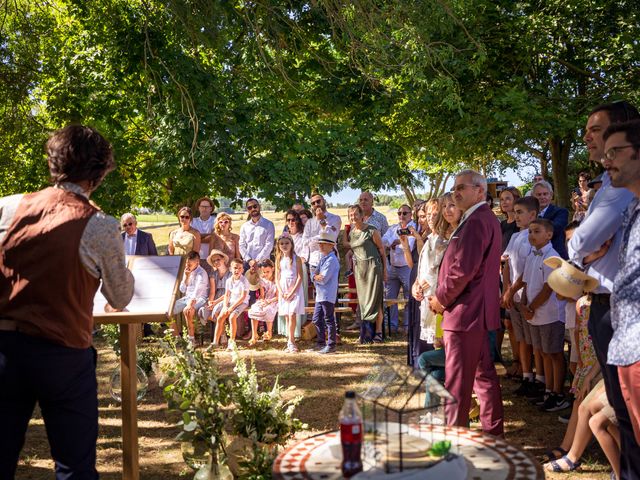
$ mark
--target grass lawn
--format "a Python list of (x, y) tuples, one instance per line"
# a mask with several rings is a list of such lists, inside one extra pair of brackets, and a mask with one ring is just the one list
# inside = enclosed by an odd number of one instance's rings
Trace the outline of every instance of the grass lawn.
[[(346, 332), (343, 338), (344, 343), (335, 356), (321, 356), (304, 352), (296, 355), (283, 353), (284, 338), (278, 338), (253, 350), (245, 349), (246, 342), (239, 342), (242, 356), (254, 361), (263, 379), (271, 383), (278, 374), (282, 385), (298, 387), (287, 395), (304, 394), (304, 399), (297, 411), (297, 416), (309, 425), (309, 430), (299, 433), (298, 439), (336, 428), (345, 389), (357, 388), (362, 378), (366, 376), (377, 359), (381, 357), (403, 365), (406, 357), (406, 341), (404, 337), (396, 337), (385, 344), (364, 346), (358, 344), (356, 333)], [(149, 480), (193, 478), (193, 473), (183, 463), (179, 444), (174, 439), (179, 430), (174, 425), (175, 417), (168, 413), (157, 381), (152, 377), (147, 395), (139, 404), (139, 422), (141, 478)], [(509, 442), (538, 457), (548, 448), (559, 444), (565, 427), (556, 420), (557, 414), (542, 413), (521, 399), (510, 394), (518, 386), (515, 382), (502, 378), (505, 413), (506, 438)], [(121, 478), (121, 454), (120, 407), (109, 395), (109, 379), (118, 361), (108, 345), (98, 338), (96, 344), (99, 354), (98, 372), (99, 388), (100, 426), (98, 445), (98, 469), (102, 479), (113, 480)], [(53, 468), (42, 419), (37, 415), (31, 422), (16, 478), (25, 479), (49, 479)], [(548, 474), (549, 479), (609, 479), (606, 461), (597, 446), (591, 446), (584, 457), (589, 460), (578, 472), (570, 474)], [(231, 371), (230, 353), (216, 353), (222, 371)], [(301, 343), (302, 350), (312, 345), (308, 343)]]

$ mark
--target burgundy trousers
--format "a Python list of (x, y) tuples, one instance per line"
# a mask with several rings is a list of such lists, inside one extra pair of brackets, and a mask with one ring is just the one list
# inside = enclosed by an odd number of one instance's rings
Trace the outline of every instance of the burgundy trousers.
[(501, 437), (504, 433), (504, 418), (501, 392), (497, 374), (490, 353), (487, 331), (460, 332), (456, 331), (444, 331), (444, 341), (446, 357), (445, 364), (445, 388), (456, 398), (457, 403), (446, 405), (445, 410), (448, 425), (455, 426), (468, 427), (472, 390), (476, 393), (480, 406), (480, 418), (483, 432)]

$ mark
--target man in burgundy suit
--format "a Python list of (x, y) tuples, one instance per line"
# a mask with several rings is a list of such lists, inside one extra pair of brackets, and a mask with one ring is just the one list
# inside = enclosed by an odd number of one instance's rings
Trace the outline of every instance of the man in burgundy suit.
[(436, 293), (428, 299), (432, 310), (443, 314), (444, 345), (446, 354), (445, 369), (445, 386), (458, 402), (444, 407), (448, 425), (468, 427), (472, 390), (476, 393), (480, 403), (480, 418), (484, 433), (503, 436), (503, 409), (499, 382), (489, 349), (488, 331), (498, 329), (500, 325), (499, 304), (499, 273), (501, 249), (501, 232), (499, 222), (485, 201), (487, 189), (486, 179), (480, 174), (471, 170), (464, 170), (456, 176), (453, 190), (455, 204), (463, 213), (459, 226), (453, 233), (441, 264)]

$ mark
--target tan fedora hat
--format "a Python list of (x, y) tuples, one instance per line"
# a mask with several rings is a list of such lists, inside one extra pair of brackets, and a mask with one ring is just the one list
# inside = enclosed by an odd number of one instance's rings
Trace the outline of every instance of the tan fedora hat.
[(206, 260), (208, 264), (214, 267), (213, 262), (213, 257), (218, 256), (219, 256), (223, 257), (225, 264), (228, 265), (229, 259), (228, 255), (221, 251), (221, 250), (213, 249), (215, 250), (211, 250)]
[(559, 257), (551, 257), (544, 260), (544, 264), (554, 269), (549, 276), (548, 281), (549, 286), (558, 294), (568, 298), (576, 299), (582, 296), (585, 292), (589, 292), (597, 288), (599, 284), (598, 280), (586, 274), (568, 262)]

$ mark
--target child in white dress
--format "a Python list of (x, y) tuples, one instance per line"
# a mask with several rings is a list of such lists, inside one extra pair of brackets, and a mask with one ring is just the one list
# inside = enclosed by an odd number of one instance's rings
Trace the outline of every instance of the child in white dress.
[(297, 353), (299, 350), (295, 343), (295, 334), (297, 315), (301, 315), (305, 313), (304, 295), (302, 281), (303, 276), (302, 271), (302, 261), (294, 252), (294, 246), (291, 237), (285, 233), (278, 240), (276, 250), (276, 273), (278, 296), (278, 314), (287, 317), (287, 323), (288, 343), (285, 350), (291, 353)]
[(252, 332), (252, 336), (249, 342), (249, 346), (253, 346), (257, 344), (258, 338), (258, 324), (261, 320), (267, 324), (267, 330), (262, 337), (264, 341), (270, 340), (272, 336), (273, 322), (278, 312), (278, 296), (277, 287), (275, 281), (275, 270), (273, 262), (268, 259), (263, 261), (259, 264), (261, 276), (259, 286), (259, 298), (250, 308), (248, 315), (251, 320)]

